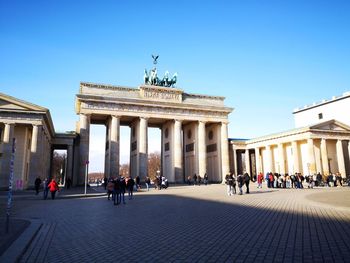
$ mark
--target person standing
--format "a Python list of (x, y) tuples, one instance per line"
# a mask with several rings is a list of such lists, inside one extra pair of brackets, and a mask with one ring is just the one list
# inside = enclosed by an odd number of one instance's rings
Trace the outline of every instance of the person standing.
[(59, 192), (59, 188), (57, 183), (53, 178), (49, 184), (48, 183), (49, 192), (50, 190), (52, 200), (56, 199), (55, 198), (55, 195), (58, 190)]
[(37, 177), (35, 180), (34, 185), (35, 183), (35, 187), (36, 195), (40, 194), (39, 193), (39, 189), (42, 182), (40, 178), (41, 177)]
[(121, 203), (121, 198), (123, 200), (123, 204), (126, 204), (125, 199), (126, 183), (125, 179), (126, 178), (122, 177), (120, 179), (120, 195), (121, 193), (120, 200)]
[(207, 185), (208, 183), (208, 176), (206, 172), (204, 175), (204, 184)]
[(140, 183), (140, 177), (138, 176), (137, 175), (135, 179), (136, 187), (136, 191), (137, 191), (141, 188)]
[(50, 179), (46, 178), (45, 179), (43, 182), (43, 199), (46, 200), (48, 195), (48, 188), (49, 180)]
[(197, 176), (198, 175), (194, 174), (193, 179), (194, 187), (197, 183)]
[(238, 194), (241, 195), (243, 194), (242, 188), (244, 183), (244, 180), (243, 175), (239, 174), (237, 177), (237, 181), (240, 193)]
[(145, 182), (147, 190), (148, 191), (149, 191), (150, 181), (151, 183), (150, 178), (151, 177), (146, 176)]
[(263, 175), (262, 172), (260, 172), (257, 177), (257, 180), (258, 184), (257, 188), (262, 188)]
[(225, 178), (227, 187), (227, 195), (230, 196), (233, 194), (233, 178), (231, 174), (227, 174)]
[(246, 193), (249, 194), (249, 189), (250, 177), (248, 173), (246, 172), (244, 175), (244, 180), (246, 187)]
[(129, 200), (133, 199), (133, 192), (135, 183), (134, 179), (130, 177), (127, 181), (126, 185), (128, 192), (128, 196)]

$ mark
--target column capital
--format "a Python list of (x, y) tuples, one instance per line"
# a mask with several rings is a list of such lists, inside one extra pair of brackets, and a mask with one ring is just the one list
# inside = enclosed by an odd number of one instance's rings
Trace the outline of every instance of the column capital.
[(227, 120), (223, 120), (225, 121), (221, 121), (221, 125), (222, 124), (228, 125), (229, 123), (229, 121)]
[(175, 122), (179, 122), (182, 123), (183, 121), (183, 119), (176, 119), (172, 120)]

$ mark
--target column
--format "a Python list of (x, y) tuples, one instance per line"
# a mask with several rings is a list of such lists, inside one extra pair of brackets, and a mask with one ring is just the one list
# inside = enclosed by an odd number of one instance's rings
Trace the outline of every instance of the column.
[(68, 177), (69, 178), (71, 179), (71, 182), (73, 182), (73, 145), (68, 145), (67, 150), (67, 162), (66, 177), (66, 181)]
[(285, 162), (285, 156), (284, 152), (283, 143), (279, 143), (278, 145), (279, 161), (278, 167), (278, 171), (280, 174), (284, 174), (286, 173)]
[(120, 146), (119, 148), (120, 142), (120, 117), (116, 116), (111, 116), (110, 127), (109, 126), (110, 131), (109, 152), (109, 177), (112, 176), (119, 176), (120, 158)]
[(148, 119), (141, 116), (140, 121), (139, 129), (139, 133), (138, 146), (139, 144), (138, 152), (139, 166), (139, 170), (138, 174), (141, 180), (145, 178), (148, 174), (148, 154), (147, 150), (148, 136), (147, 132), (148, 128)]
[(6, 187), (8, 187), (10, 171), (10, 165), (12, 150), (12, 139), (14, 135), (14, 126), (15, 125), (6, 123), (5, 125), (3, 141), (3, 151), (2, 158), (0, 158), (1, 163), (0, 176), (0, 187), (8, 188)]
[(45, 174), (45, 172), (41, 170), (42, 166), (40, 163), (43, 159), (42, 154), (38, 150), (43, 148), (42, 147), (38, 147), (38, 138), (41, 134), (41, 126), (35, 125), (33, 125), (30, 150), (29, 175), (27, 185), (32, 186), (34, 186), (35, 179), (38, 177), (43, 177)]
[(256, 166), (256, 172), (257, 176), (260, 172), (262, 172), (261, 166), (261, 162), (259, 161), (261, 160), (260, 155), (260, 150), (257, 146), (255, 149)]
[(221, 164), (222, 168), (221, 179), (224, 184), (226, 174), (229, 174), (230, 172), (229, 159), (229, 151), (228, 146), (229, 148), (228, 135), (228, 129), (227, 124), (226, 122), (222, 122), (221, 125)]
[(181, 135), (182, 127), (182, 121), (180, 120), (175, 120), (174, 125), (174, 166), (175, 182), (182, 182), (184, 181), (183, 174), (183, 168), (182, 163), (183, 155), (182, 157), (183, 152), (182, 145), (182, 133)]
[(79, 133), (80, 137), (79, 154), (80, 155), (79, 162), (79, 173), (78, 184), (80, 185), (84, 185), (85, 181), (86, 165), (88, 163), (89, 159), (89, 145), (90, 125), (90, 115), (82, 114), (80, 114), (80, 123), (79, 121), (80, 126)]
[(344, 155), (342, 143), (342, 140), (337, 140), (336, 146), (336, 150), (338, 166), (338, 171), (344, 179), (345, 177), (346, 179), (346, 172), (344, 159)]
[(292, 141), (293, 160), (293, 171), (294, 173), (298, 173), (300, 172), (299, 168), (300, 169), (299, 157), (298, 146), (297, 141)]
[(36, 153), (37, 152), (37, 148), (38, 132), (38, 127), (37, 125), (33, 125), (32, 133), (31, 146), (31, 151), (32, 153)]
[(203, 179), (203, 177), (206, 172), (206, 151), (205, 132), (205, 122), (201, 121), (199, 121), (198, 126), (198, 150), (197, 154), (198, 158), (198, 171), (197, 176), (200, 175)]
[(314, 150), (314, 145), (312, 137), (307, 140), (308, 150), (308, 172), (311, 176), (312, 175), (316, 173), (316, 166)]
[(272, 146), (268, 145), (266, 147), (267, 164), (267, 172), (274, 172), (273, 166), (273, 162), (272, 153), (271, 147)]
[(238, 175), (237, 166), (237, 150), (233, 147), (235, 146), (232, 146), (233, 150), (233, 154), (234, 168), (234, 174), (237, 175)]
[(350, 141), (348, 141), (348, 154), (349, 158), (348, 161), (350, 164)]
[(322, 137), (320, 145), (321, 151), (322, 168), (322, 172), (324, 176), (328, 176), (329, 174), (329, 165), (328, 158), (327, 147), (327, 143), (326, 139), (323, 139)]
[(246, 149), (245, 152), (245, 169), (246, 167), (245, 172), (246, 172), (251, 176), (250, 166), (250, 162), (249, 149)]

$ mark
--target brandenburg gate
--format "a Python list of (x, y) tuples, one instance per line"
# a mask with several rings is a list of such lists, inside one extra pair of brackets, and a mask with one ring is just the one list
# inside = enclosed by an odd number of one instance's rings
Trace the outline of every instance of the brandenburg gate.
[(80, 83), (80, 89), (76, 97), (76, 112), (79, 116), (79, 121), (77, 125), (77, 131), (80, 137), (78, 149), (79, 161), (79, 171), (78, 184), (83, 184), (86, 170), (86, 165), (89, 158), (90, 124), (104, 124), (106, 128), (105, 167), (105, 176), (110, 177), (119, 175), (120, 159), (120, 137), (120, 125), (131, 127), (130, 138), (130, 174), (133, 178), (139, 175), (142, 181), (147, 175), (148, 167), (148, 127), (157, 127), (161, 129), (161, 156), (162, 174), (171, 182), (184, 182), (188, 176), (199, 175), (203, 177), (206, 173), (211, 182), (221, 182), (229, 171), (228, 114), (234, 110), (224, 105), (225, 97), (189, 94), (178, 88), (173, 88), (171, 83), (167, 76), (161, 81), (154, 77), (154, 70), (152, 70), (150, 79), (145, 75), (145, 85), (135, 88), (87, 83)]

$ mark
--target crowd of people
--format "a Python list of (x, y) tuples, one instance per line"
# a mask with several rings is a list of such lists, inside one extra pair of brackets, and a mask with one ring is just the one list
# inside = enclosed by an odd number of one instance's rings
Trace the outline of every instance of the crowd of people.
[(262, 188), (262, 184), (265, 179), (267, 188), (291, 188), (300, 189), (304, 188), (304, 183), (306, 183), (308, 188), (312, 188), (315, 186), (330, 186), (328, 187), (343, 186), (343, 179), (340, 173), (331, 174), (326, 177), (324, 177), (319, 173), (312, 175), (303, 176), (301, 173), (297, 173), (289, 175), (290, 174), (281, 174), (268, 172), (265, 176), (261, 173), (258, 174), (257, 179), (258, 184), (258, 188)]
[[(194, 174), (192, 178), (190, 177), (192, 176), (188, 176), (187, 179), (187, 183), (188, 185), (192, 185), (196, 186), (196, 185), (200, 186), (202, 183), (202, 177), (200, 175)], [(206, 185), (207, 185), (209, 181), (208, 180), (208, 175), (205, 173), (203, 177), (203, 184)]]

